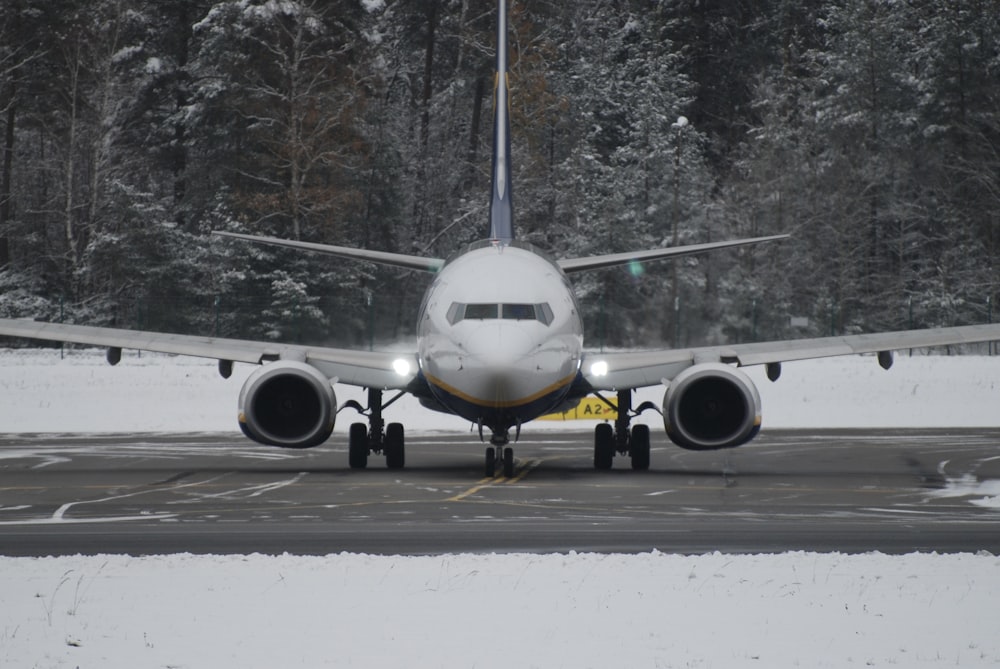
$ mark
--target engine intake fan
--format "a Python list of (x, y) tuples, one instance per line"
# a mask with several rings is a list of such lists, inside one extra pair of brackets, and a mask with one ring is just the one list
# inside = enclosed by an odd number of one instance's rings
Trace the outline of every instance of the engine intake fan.
[(761, 422), (761, 405), (758, 390), (749, 377), (739, 369), (722, 363), (703, 363), (687, 368), (672, 380), (665, 394), (663, 406), (664, 425), (669, 438), (680, 447), (691, 450), (714, 450), (740, 446), (753, 439), (759, 431)]
[(319, 445), (328, 439), (334, 427), (337, 403), (331, 383), (319, 370), (305, 363), (294, 361), (280, 361), (264, 365), (253, 373), (244, 384), (239, 397), (239, 418), (241, 428), (246, 436), (259, 443), (287, 448), (307, 448)]

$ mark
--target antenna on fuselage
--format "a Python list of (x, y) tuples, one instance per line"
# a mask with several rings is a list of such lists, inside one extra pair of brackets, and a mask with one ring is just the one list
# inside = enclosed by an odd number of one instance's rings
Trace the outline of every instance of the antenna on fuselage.
[(507, 15), (506, 0), (498, 0), (496, 71), (494, 85), (494, 126), (490, 220), (490, 239), (508, 242), (514, 239), (513, 218), (513, 210), (511, 196), (512, 185), (510, 163), (510, 139), (508, 62)]

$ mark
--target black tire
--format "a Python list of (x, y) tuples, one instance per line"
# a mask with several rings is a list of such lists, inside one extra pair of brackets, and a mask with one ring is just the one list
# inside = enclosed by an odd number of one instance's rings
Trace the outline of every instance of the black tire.
[(512, 478), (514, 475), (514, 459), (513, 450), (510, 446), (503, 449), (503, 473), (505, 478)]
[(496, 450), (493, 446), (486, 448), (485, 471), (485, 475), (488, 479), (494, 477), (496, 472)]
[(391, 423), (387, 425), (384, 441), (384, 449), (387, 468), (392, 469), (402, 469), (405, 464), (405, 451), (404, 428), (402, 424), (398, 423)]
[(367, 465), (369, 450), (368, 432), (367, 425), (363, 423), (354, 423), (350, 425), (349, 434), (349, 466), (353, 469), (365, 469)]
[(615, 445), (614, 432), (612, 426), (607, 423), (601, 423), (595, 427), (594, 452), (594, 465), (597, 470), (607, 470), (612, 468), (615, 451)]
[(632, 470), (648, 470), (650, 465), (650, 431), (648, 425), (635, 425), (631, 431), (630, 448)]

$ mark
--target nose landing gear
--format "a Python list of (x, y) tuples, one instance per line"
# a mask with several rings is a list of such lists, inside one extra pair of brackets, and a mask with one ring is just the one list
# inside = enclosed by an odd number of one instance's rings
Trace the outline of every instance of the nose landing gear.
[[(502, 471), (504, 478), (512, 478), (514, 475), (514, 464), (513, 449), (510, 447), (503, 447), (501, 453)], [(486, 449), (485, 477), (491, 478), (496, 477), (497, 449), (491, 446)]]
[[(513, 449), (507, 445), (509, 442), (509, 437), (506, 430), (502, 432), (496, 431), (491, 437), (490, 441), (491, 445), (486, 449), (485, 470), (485, 476), (492, 479), (496, 474), (496, 466), (499, 454), (502, 465), (503, 476), (511, 479), (514, 475), (514, 460)], [(518, 436), (521, 428), (518, 424)]]

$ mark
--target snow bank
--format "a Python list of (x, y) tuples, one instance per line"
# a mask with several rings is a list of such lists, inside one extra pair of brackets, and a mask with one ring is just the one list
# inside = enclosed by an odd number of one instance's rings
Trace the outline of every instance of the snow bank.
[[(212, 360), (128, 352), (117, 367), (108, 366), (101, 351), (48, 351), (0, 350), (0, 432), (102, 432), (147, 431), (236, 432), (236, 402), (240, 387), (255, 367), (237, 364), (231, 379), (221, 379)], [(746, 368), (762, 395), (764, 429), (838, 427), (994, 427), (1000, 425), (1000, 414), (994, 409), (1000, 398), (1000, 356), (898, 356), (892, 369), (884, 372), (871, 356), (851, 356), (785, 364), (782, 376), (776, 384), (767, 380), (762, 367)], [(404, 423), (408, 430), (468, 432), (468, 422), (424, 409), (408, 395), (387, 410), (387, 419)], [(593, 422), (536, 422), (525, 425), (525, 435), (544, 430), (591, 429)], [(657, 387), (638, 391), (635, 404), (648, 400), (660, 405), (664, 389)], [(361, 390), (339, 384), (335, 389), (340, 403), (352, 398), (365, 402)], [(344, 434), (354, 417), (347, 412), (338, 419), (337, 431)], [(641, 420), (662, 430), (659, 416), (648, 411)]]
[(465, 555), (430, 557), (379, 557), (343, 554), (323, 557), (263, 556), (202, 557), (187, 555), (137, 559), (115, 556), (0, 560), (0, 667), (270, 667), (704, 667), (995, 666), (1000, 660), (1000, 559), (991, 556), (791, 554), (776, 556), (711, 555), (692, 557), (654, 553), (638, 555)]

